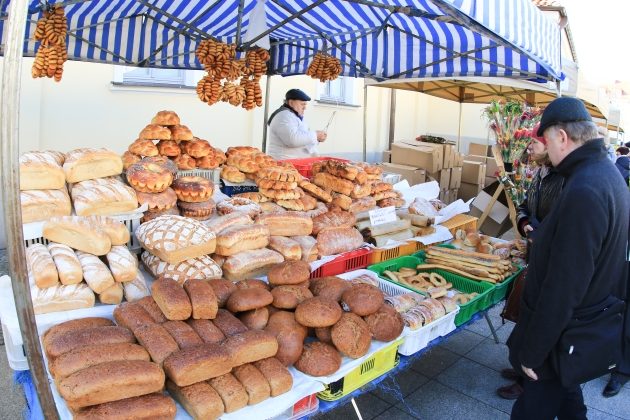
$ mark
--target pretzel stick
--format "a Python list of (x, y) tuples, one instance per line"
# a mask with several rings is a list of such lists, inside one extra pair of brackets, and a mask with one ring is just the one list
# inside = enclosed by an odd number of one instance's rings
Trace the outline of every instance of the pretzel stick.
[(462, 262), (458, 260), (453, 260), (435, 256), (428, 256), (427, 261), (429, 263), (443, 264), (447, 265), (451, 265), (455, 268), (467, 269), (474, 270), (478, 271), (477, 275), (484, 276), (487, 274), (503, 274), (505, 270), (501, 270), (497, 268), (491, 268), (491, 267), (475, 265), (471, 263)]
[(484, 281), (492, 283), (497, 283), (496, 279), (480, 277), (471, 274), (451, 267), (439, 264), (421, 264), (417, 266), (417, 270), (434, 269), (440, 269), (446, 271), (466, 277), (472, 279), (480, 281)]

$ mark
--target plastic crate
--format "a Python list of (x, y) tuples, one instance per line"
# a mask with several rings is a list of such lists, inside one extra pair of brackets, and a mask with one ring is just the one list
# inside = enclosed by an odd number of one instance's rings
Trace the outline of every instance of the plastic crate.
[(289, 408), (284, 412), (277, 416), (272, 418), (274, 420), (296, 420), (317, 412), (319, 408), (319, 401), (316, 394), (312, 394), (305, 397), (296, 402), (293, 406)]
[(301, 175), (308, 178), (312, 178), (312, 165), (317, 162), (328, 160), (335, 160), (343, 162), (348, 162), (348, 160), (346, 159), (331, 157), (311, 157), (313, 158), (293, 159), (287, 159), (280, 162), (284, 162), (291, 163)]
[(342, 378), (332, 383), (326, 385), (326, 389), (317, 394), (320, 399), (327, 401), (335, 401), (347, 395), (360, 387), (386, 373), (398, 365), (400, 361), (400, 357), (397, 350), (404, 339), (398, 339), (375, 353), (356, 368)]
[[(458, 326), (468, 321), (476, 313), (487, 308), (491, 305), (490, 296), (491, 292), (494, 287), (492, 284), (485, 282), (477, 282), (440, 269), (423, 270), (430, 273), (435, 272), (443, 277), (446, 281), (451, 283), (455, 289), (465, 293), (470, 293), (475, 292), (479, 295), (464, 305), (460, 305), (460, 310), (455, 319), (455, 325)], [(424, 293), (406, 284), (394, 282), (390, 279), (382, 276), (383, 271), (397, 271), (402, 267), (415, 268), (423, 262), (420, 258), (413, 256), (407, 256), (369, 266), (368, 269), (377, 273), (384, 279), (412, 291), (422, 294)]]
[(416, 241), (407, 241), (407, 243), (391, 248), (373, 248), (372, 253), (370, 264), (375, 264), (396, 258), (403, 256), (408, 256), (423, 250), (427, 248), (427, 246), (420, 242)]
[(215, 169), (202, 169), (182, 170), (178, 170), (175, 175), (175, 179), (177, 179), (186, 176), (196, 176), (204, 178), (210, 180), (215, 184), (220, 184), (220, 173), (221, 171), (219, 167)]
[(372, 250), (368, 248), (361, 248), (356, 250), (344, 253), (335, 259), (323, 265), (311, 273), (311, 278), (315, 278), (329, 276), (333, 276), (355, 270), (365, 268), (370, 264), (370, 261)]
[(519, 267), (518, 270), (504, 280), (503, 282), (495, 284), (491, 292), (489, 300), (490, 300), (490, 305), (494, 305), (502, 300), (506, 297), (508, 290), (511, 284), (516, 278), (523, 270), (523, 267)]
[(248, 192), (258, 192), (258, 186), (252, 182), (246, 182), (241, 185), (237, 184), (226, 185), (226, 184), (222, 179), (220, 182), (220, 189), (222, 193), (230, 197), (237, 194)]
[(455, 236), (456, 231), (460, 229), (466, 230), (467, 229), (477, 230), (477, 223), (478, 219), (477, 217), (464, 214), (457, 214), (457, 215), (443, 223), (440, 224), (445, 227), (450, 231), (453, 236)]
[(2, 322), (2, 329), (4, 344), (5, 349), (8, 363), (11, 369), (17, 371), (25, 370), (29, 370), (29, 367), (27, 357), (26, 357), (23, 345), (14, 343), (13, 336), (6, 325)]

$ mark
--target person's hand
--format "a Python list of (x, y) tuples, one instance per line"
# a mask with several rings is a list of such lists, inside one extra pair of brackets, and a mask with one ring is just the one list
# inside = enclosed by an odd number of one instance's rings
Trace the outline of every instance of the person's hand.
[(521, 367), (524, 373), (531, 379), (535, 381), (538, 380), (538, 376), (537, 375), (534, 371), (533, 369), (526, 367), (523, 365), (521, 365)]
[(526, 235), (530, 232), (533, 232), (534, 230), (534, 228), (529, 224), (528, 224), (523, 227), (523, 231), (524, 231)]
[(324, 142), (327, 138), (327, 134), (325, 131), (317, 130), (316, 133), (318, 142)]

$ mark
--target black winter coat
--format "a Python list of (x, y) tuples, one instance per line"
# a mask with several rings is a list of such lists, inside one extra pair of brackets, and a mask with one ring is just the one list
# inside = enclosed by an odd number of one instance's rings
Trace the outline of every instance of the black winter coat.
[(625, 181), (626, 185), (628, 185), (630, 174), (630, 157), (626, 156), (619, 156), (616, 161), (615, 165), (621, 174)]
[(526, 198), (517, 209), (517, 223), (519, 232), (522, 236), (526, 236), (523, 228), (526, 224), (530, 224), (535, 230), (551, 210), (559, 197), (564, 181), (562, 176), (558, 174), (555, 168), (551, 168), (544, 166), (537, 169), (535, 173), (531, 184), (527, 192)]
[(627, 277), (628, 228), (630, 211), (630, 193), (613, 163), (608, 159), (603, 140), (597, 139), (588, 142), (571, 153), (558, 165), (557, 170), (565, 178), (563, 190), (554, 208), (540, 226), (530, 253), (530, 261), (521, 303), (519, 319), (508, 341), (510, 362), (517, 371), (521, 372), (521, 365), (534, 369), (540, 379), (547, 379), (555, 376), (550, 364), (550, 355), (575, 310), (599, 303), (611, 294), (623, 299), (626, 293)]

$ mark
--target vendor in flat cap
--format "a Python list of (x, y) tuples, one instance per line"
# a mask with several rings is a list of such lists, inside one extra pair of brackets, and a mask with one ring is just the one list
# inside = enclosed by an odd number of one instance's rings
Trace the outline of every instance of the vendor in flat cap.
[(267, 123), (269, 127), (268, 134), (269, 141), (267, 153), (276, 159), (292, 159), (309, 157), (317, 154), (317, 145), (326, 140), (327, 136), (326, 132), (322, 131), (310, 131), (304, 120), (304, 114), (307, 104), (311, 99), (306, 93), (299, 89), (291, 89), (286, 93), (284, 103), (275, 111), (271, 115)]

